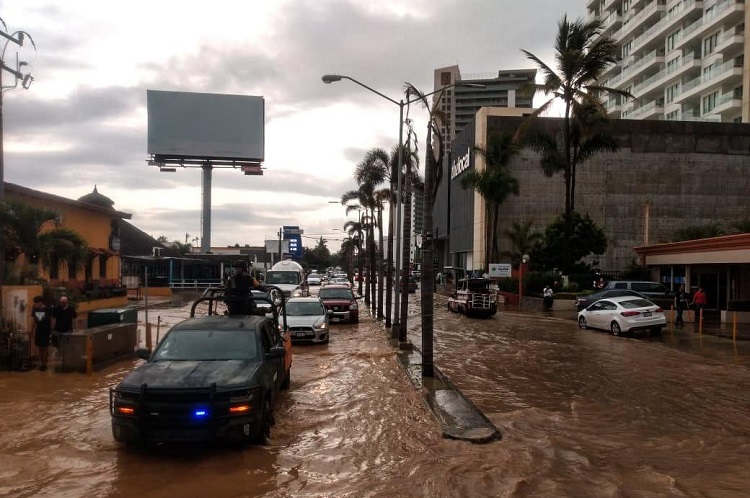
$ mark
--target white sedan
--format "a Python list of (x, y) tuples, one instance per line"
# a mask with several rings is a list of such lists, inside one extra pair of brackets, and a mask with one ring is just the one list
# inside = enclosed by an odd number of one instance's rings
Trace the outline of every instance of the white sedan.
[(655, 335), (659, 334), (666, 325), (666, 317), (662, 308), (646, 299), (630, 296), (622, 296), (598, 300), (578, 313), (578, 326), (583, 329), (592, 328), (609, 331), (616, 336), (633, 332), (637, 330), (648, 330)]

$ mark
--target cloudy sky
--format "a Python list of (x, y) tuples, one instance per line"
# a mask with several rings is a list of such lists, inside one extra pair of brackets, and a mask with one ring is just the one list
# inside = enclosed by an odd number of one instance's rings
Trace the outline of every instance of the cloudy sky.
[[(237, 170), (213, 171), (212, 245), (248, 244), (260, 245), (283, 225), (300, 225), (305, 231), (304, 244), (311, 247), (322, 234), (334, 250), (347, 217), (341, 205), (328, 203), (355, 186), (351, 172), (370, 147), (392, 148), (398, 139), (398, 107), (347, 80), (325, 86), (320, 76), (331, 73), (348, 75), (399, 101), (406, 81), (429, 93), (435, 68), (457, 64), (464, 75), (493, 73), (499, 69), (534, 68), (520, 51), (523, 47), (551, 63), (556, 24), (564, 16), (583, 17), (586, 0), (283, 0), (131, 0), (124, 2), (93, 0), (0, 0), (0, 15), (10, 32), (27, 31), (38, 47), (6, 45), (5, 63), (12, 66), (20, 49), (20, 59), (28, 62), (35, 80), (30, 90), (14, 89), (3, 92), (5, 181), (75, 199), (96, 188), (115, 202), (115, 209), (132, 213), (132, 223), (155, 237), (162, 235), (184, 242), (200, 235), (201, 172), (193, 168), (165, 174), (146, 164), (147, 89), (264, 96), (266, 117), (265, 175), (247, 177)], [(416, 131), (424, 130), (424, 122), (416, 121)], [(2, 83), (7, 86), (11, 78), (5, 72)]]

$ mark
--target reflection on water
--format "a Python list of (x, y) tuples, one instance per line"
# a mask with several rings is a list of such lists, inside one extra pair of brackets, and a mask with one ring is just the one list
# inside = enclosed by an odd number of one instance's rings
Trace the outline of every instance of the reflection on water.
[[(503, 441), (479, 446), (441, 438), (439, 427), (400, 367), (381, 325), (364, 319), (359, 326), (334, 326), (329, 346), (295, 347), (291, 389), (280, 394), (270, 447), (122, 449), (110, 438), (107, 391), (140, 361), (128, 360), (91, 375), (44, 372), (0, 372), (0, 496), (106, 497), (277, 496), (385, 497), (504, 496), (706, 496), (741, 497), (750, 489), (750, 399), (747, 343), (734, 348), (730, 341), (666, 332), (661, 339), (616, 338), (601, 332), (579, 330), (573, 321), (503, 312), (486, 321), (447, 313), (443, 302), (436, 298), (435, 363), (502, 430)], [(160, 322), (160, 333), (187, 316), (186, 305), (149, 309), (149, 322)], [(418, 296), (412, 296), (408, 336), (419, 345)]]

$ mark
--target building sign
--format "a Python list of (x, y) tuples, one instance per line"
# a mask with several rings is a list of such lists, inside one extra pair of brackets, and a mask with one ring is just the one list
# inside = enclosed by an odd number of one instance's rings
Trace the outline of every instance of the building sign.
[(468, 149), (464, 155), (456, 158), (453, 162), (451, 169), (451, 179), (453, 179), (469, 168), (470, 164), (470, 153)]
[(489, 264), (489, 274), (490, 278), (507, 278), (511, 277), (511, 264)]
[(289, 255), (295, 260), (301, 260), (303, 255), (303, 247), (301, 239), (301, 235), (305, 232), (298, 226), (283, 226), (283, 239), (289, 242)]

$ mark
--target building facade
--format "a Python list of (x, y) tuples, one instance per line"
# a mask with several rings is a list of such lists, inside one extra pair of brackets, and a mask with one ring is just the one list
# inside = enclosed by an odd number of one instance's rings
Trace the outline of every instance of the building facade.
[[(536, 69), (502, 70), (494, 74), (462, 76), (457, 65), (434, 69), (434, 90), (438, 91), (433, 96), (433, 103), (447, 118), (441, 129), (445, 153), (449, 152), (453, 140), (462, 129), (474, 119), (475, 114), (483, 107), (532, 108), (533, 94), (527, 87), (535, 82)], [(441, 88), (458, 83), (477, 85), (472, 87), (456, 86), (440, 92)]]
[[(612, 120), (606, 130), (617, 137), (621, 148), (619, 152), (596, 155), (577, 169), (575, 211), (588, 214), (604, 230), (608, 240), (608, 251), (598, 259), (600, 270), (614, 272), (627, 270), (639, 261), (633, 248), (672, 241), (677, 231), (686, 227), (719, 224), (727, 229), (750, 218), (750, 137), (744, 124), (720, 123)], [(460, 179), (464, 172), (484, 168), (481, 157), (473, 152), (473, 145), (482, 146), (491, 132), (515, 133), (524, 118), (492, 115), (491, 109), (478, 113), (473, 127), (468, 127), (455, 139), (453, 151), (443, 163), (443, 178), (435, 205), (433, 229), (438, 243), (439, 264), (483, 271), (486, 227), (483, 204), (479, 195), (460, 187)], [(510, 229), (513, 222), (533, 221), (534, 228), (540, 232), (564, 211), (564, 180), (561, 174), (546, 178), (540, 166), (538, 153), (526, 149), (510, 163), (511, 174), (519, 180), (521, 195), (509, 197), (501, 207), (498, 234)], [(551, 133), (561, 126), (559, 118), (536, 119), (535, 125)], [(500, 236), (500, 251), (512, 251), (507, 239)]]
[(745, 29), (748, 13), (743, 0), (586, 0), (587, 19), (601, 18), (605, 26), (601, 35), (613, 39), (619, 47), (621, 59), (619, 63), (608, 68), (599, 83), (605, 86), (629, 91), (637, 99), (625, 100), (618, 96), (603, 95), (604, 104), (610, 117), (633, 119), (694, 120), (724, 122), (748, 122), (749, 100), (744, 88), (750, 84), (750, 71), (744, 54), (750, 41)]

